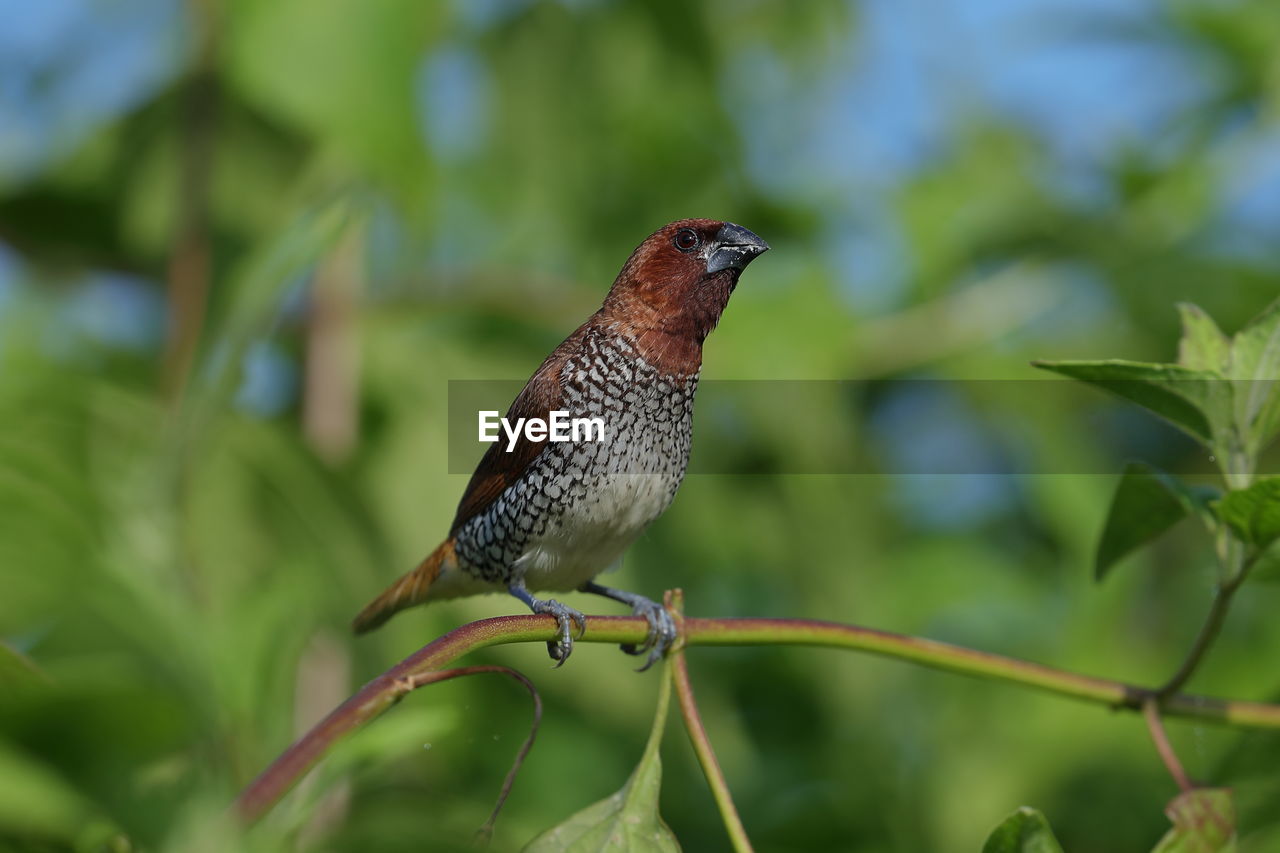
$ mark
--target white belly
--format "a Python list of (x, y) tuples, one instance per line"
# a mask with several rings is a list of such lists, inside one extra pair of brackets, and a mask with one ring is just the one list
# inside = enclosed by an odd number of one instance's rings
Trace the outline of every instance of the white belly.
[(657, 474), (613, 474), (601, 479), (592, 491), (593, 499), (580, 501), (567, 508), (557, 523), (551, 524), (537, 540), (533, 541), (517, 563), (517, 571), (522, 571), (529, 588), (560, 591), (576, 589), (616, 562), (642, 531), (668, 507), (674, 492), (671, 477)]

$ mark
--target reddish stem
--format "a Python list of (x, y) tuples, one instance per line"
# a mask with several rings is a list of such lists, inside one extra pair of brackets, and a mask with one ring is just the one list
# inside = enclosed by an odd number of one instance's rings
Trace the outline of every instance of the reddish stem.
[[(670, 653), (671, 674), (687, 731), (694, 750), (705, 775), (733, 846), (735, 853), (753, 853), (753, 847), (731, 796), (725, 776), (716, 756), (699, 712), (688, 671), (683, 642), (678, 641)], [(682, 597), (680, 589), (668, 594), (665, 604), (679, 625), (683, 630)]]
[[(1034, 663), (929, 640), (866, 628), (810, 620), (685, 618), (683, 638), (685, 645), (738, 645), (795, 644), (853, 649), (914, 662), (926, 666), (1024, 686), (1113, 707), (1138, 711), (1153, 691), (1134, 685), (1073, 673)], [(253, 821), (266, 812), (339, 740), (376, 717), (405, 694), (403, 679), (438, 670), (464, 654), (493, 645), (520, 642), (545, 642), (556, 638), (557, 624), (550, 615), (524, 615), (492, 618), (464, 625), (430, 643), (366, 685), (290, 747), (241, 793), (233, 807), (245, 821)], [(1176, 693), (1161, 700), (1163, 713), (1250, 727), (1280, 728), (1280, 705), (1232, 701)], [(643, 617), (591, 617), (581, 641), (616, 644), (644, 642), (649, 626)]]
[(519, 750), (502, 786), (498, 797), (490, 815), (477, 833), (478, 837), (486, 843), (492, 835), (494, 825), (510, 793), (517, 775), (532, 747), (541, 723), (543, 708), (541, 697), (533, 683), (523, 674), (512, 668), (499, 665), (475, 665), (407, 676), (403, 681), (407, 684), (406, 693), (427, 685), (459, 677), (485, 673), (496, 673), (508, 676), (522, 685), (533, 699), (534, 713), (530, 731)]
[(1157, 751), (1170, 774), (1183, 792), (1191, 790), (1194, 786), (1186, 773), (1169, 740), (1160, 715), (1159, 700), (1155, 695), (1144, 701), (1142, 711)]

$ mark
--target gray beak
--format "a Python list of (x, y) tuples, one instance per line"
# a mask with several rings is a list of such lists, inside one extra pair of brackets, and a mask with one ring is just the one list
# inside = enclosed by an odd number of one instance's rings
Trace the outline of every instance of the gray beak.
[(742, 270), (756, 257), (769, 249), (768, 244), (755, 234), (747, 229), (735, 224), (726, 222), (718, 232), (715, 239), (715, 244), (707, 259), (707, 273), (712, 273), (731, 268)]

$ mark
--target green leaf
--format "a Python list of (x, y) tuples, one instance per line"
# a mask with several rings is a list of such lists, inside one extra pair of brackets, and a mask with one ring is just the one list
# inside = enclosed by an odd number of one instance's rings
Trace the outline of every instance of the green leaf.
[(1280, 300), (1276, 300), (1235, 335), (1232, 342), (1231, 357), (1226, 376), (1235, 381), (1236, 419), (1242, 434), (1249, 435), (1252, 452), (1260, 451), (1280, 430), (1280, 383), (1276, 383), (1280, 376)]
[(1280, 536), (1280, 477), (1272, 477), (1258, 480), (1246, 489), (1230, 492), (1218, 503), (1218, 514), (1241, 539), (1261, 549), (1265, 549)]
[(1219, 372), (1225, 371), (1231, 358), (1232, 341), (1221, 332), (1211, 317), (1197, 306), (1189, 303), (1179, 303), (1178, 308), (1182, 319), (1183, 335), (1179, 345), (1179, 364), (1192, 370)]
[(661, 779), (659, 748), (666, 721), (671, 687), (670, 672), (664, 672), (653, 727), (643, 755), (625, 786), (615, 794), (580, 811), (531, 841), (524, 849), (524, 853), (645, 853), (678, 853), (681, 848), (676, 838), (659, 814), (658, 807)]
[(1223, 469), (1230, 477), (1239, 470), (1242, 461), (1255, 456), (1280, 432), (1280, 300), (1275, 302), (1229, 340), (1206, 313), (1192, 304), (1179, 304), (1183, 330), (1177, 365), (1131, 362), (1123, 360), (1034, 362), (1035, 366), (1093, 384), (1141, 405), (1167, 419), (1205, 444), (1232, 470)]
[(1120, 360), (1037, 362), (1032, 365), (1094, 385), (1136, 403), (1161, 416), (1207, 445), (1213, 442), (1217, 433), (1229, 428), (1232, 417), (1230, 385), (1219, 374), (1175, 365), (1133, 362)]
[(1208, 514), (1207, 502), (1218, 493), (1209, 489), (1189, 487), (1170, 475), (1144, 463), (1133, 462), (1127, 465), (1116, 488), (1096, 553), (1095, 576), (1100, 581), (1116, 562), (1140, 546), (1157, 537), (1193, 511)]
[(1062, 853), (1062, 848), (1054, 836), (1046, 819), (1038, 810), (1027, 807), (1021, 807), (1001, 823), (992, 833), (984, 845), (982, 853)]
[(1230, 791), (1226, 789), (1195, 789), (1181, 794), (1170, 802), (1165, 811), (1173, 825), (1154, 849), (1152, 853), (1233, 853), (1236, 849), (1235, 810)]

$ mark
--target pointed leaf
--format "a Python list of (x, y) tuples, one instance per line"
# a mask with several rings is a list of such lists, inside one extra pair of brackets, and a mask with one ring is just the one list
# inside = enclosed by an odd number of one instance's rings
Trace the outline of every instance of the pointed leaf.
[(1241, 539), (1261, 549), (1265, 549), (1280, 536), (1280, 476), (1257, 480), (1248, 488), (1228, 493), (1217, 505), (1219, 515)]
[(1211, 490), (1192, 488), (1166, 473), (1146, 464), (1134, 462), (1127, 465), (1116, 488), (1103, 532), (1100, 538), (1095, 558), (1095, 578), (1101, 580), (1115, 563), (1138, 547), (1155, 538), (1192, 512), (1207, 512), (1207, 502), (1218, 493)]
[(1235, 810), (1230, 791), (1226, 789), (1194, 789), (1183, 793), (1170, 802), (1166, 809), (1166, 814), (1174, 825), (1155, 847), (1152, 853), (1233, 853), (1236, 849)]
[(1183, 334), (1179, 346), (1179, 365), (1195, 370), (1220, 372), (1226, 369), (1231, 356), (1231, 340), (1221, 332), (1211, 317), (1197, 306), (1189, 303), (1180, 303), (1178, 307), (1182, 321)]
[(624, 788), (611, 796), (584, 809), (536, 838), (524, 849), (525, 853), (629, 853), (648, 851), (667, 853), (681, 850), (680, 845), (657, 811), (661, 772), (660, 760), (655, 753), (650, 760), (642, 762)]
[(1038, 810), (1027, 807), (1021, 807), (1001, 823), (993, 832), (984, 845), (982, 853), (1062, 853), (1062, 848), (1054, 836), (1045, 817)]
[(681, 848), (674, 835), (659, 815), (658, 807), (661, 779), (659, 748), (667, 717), (671, 687), (670, 675), (664, 672), (654, 722), (643, 756), (625, 786), (615, 794), (584, 809), (532, 840), (524, 849), (524, 853), (663, 853), (678, 853)]
[(1276, 300), (1234, 336), (1227, 376), (1238, 381), (1235, 394), (1237, 401), (1236, 417), (1243, 433), (1250, 436), (1253, 451), (1259, 451), (1280, 429), (1280, 361), (1280, 300)]
[(1173, 365), (1111, 360), (1096, 361), (1033, 362), (1034, 366), (1089, 383), (1136, 403), (1161, 416), (1207, 445), (1214, 441), (1216, 433), (1228, 429), (1232, 422), (1231, 395), (1230, 383), (1224, 382), (1219, 374)]

